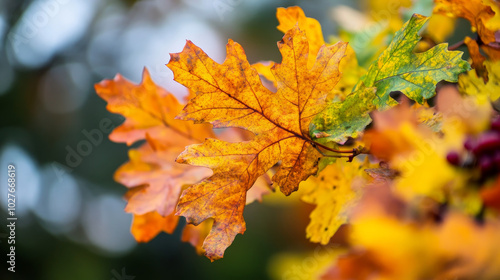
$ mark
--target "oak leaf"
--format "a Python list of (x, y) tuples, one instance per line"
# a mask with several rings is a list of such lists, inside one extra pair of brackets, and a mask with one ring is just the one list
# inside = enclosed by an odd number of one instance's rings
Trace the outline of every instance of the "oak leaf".
[(495, 16), (486, 21), (485, 24), (486, 27), (491, 30), (500, 30), (500, 4), (495, 0), (484, 0), (481, 2), (485, 5), (489, 6), (491, 9), (495, 14)]
[[(477, 33), (481, 42), (480, 47), (489, 58), (491, 60), (495, 61), (500, 60), (499, 34), (500, 24), (500, 5), (498, 1), (492, 0), (436, 0), (433, 13), (437, 15), (442, 15), (450, 17), (459, 17), (467, 19), (471, 25), (472, 31)], [(469, 51), (470, 47), (468, 43)]]
[(174, 212), (164, 217), (155, 211), (151, 211), (141, 215), (138, 214), (134, 214), (131, 228), (131, 232), (137, 242), (147, 242), (151, 240), (163, 231), (167, 233), (172, 234), (177, 226), (179, 217), (174, 215)]
[(321, 47), (325, 44), (324, 37), (322, 32), (320, 23), (316, 19), (307, 17), (301, 8), (297, 6), (285, 8), (278, 8), (277, 11), (276, 16), (279, 22), (277, 29), (285, 34), (296, 25), (306, 34), (307, 39), (309, 43), (308, 68), (310, 68), (314, 65), (315, 59)]
[(189, 41), (181, 53), (172, 54), (168, 66), (174, 73), (175, 80), (179, 82), (197, 94), (185, 107), (178, 118), (195, 121), (196, 123), (209, 122), (216, 127), (240, 127), (256, 135), (251, 141), (231, 143), (209, 138), (203, 144), (190, 146), (178, 157), (177, 162), (212, 168), (214, 175), (184, 191), (179, 201), (177, 213), (186, 217), (189, 223), (198, 224), (207, 219), (214, 218), (214, 225), (203, 246), (208, 257), (212, 260), (222, 258), (225, 250), (232, 242), (237, 234), (245, 231), (243, 212), (247, 192), (258, 178), (280, 161), (279, 167), (272, 179), (284, 194), (288, 195), (297, 189), (300, 182), (317, 172), (317, 163), (321, 155), (316, 148), (316, 144), (309, 138), (309, 122), (324, 107), (326, 96), (340, 79), (338, 65), (345, 52), (346, 43), (320, 48), (315, 65), (311, 68), (307, 68), (309, 49), (306, 34), (297, 27), (288, 31), (278, 45), (283, 58), (282, 63), (274, 65), (271, 69), (277, 81), (277, 92), (273, 93), (262, 85), (257, 71), (250, 66), (240, 45), (230, 40), (227, 46), (227, 57), (223, 64), (218, 64), (211, 59), (199, 48)]
[(152, 139), (162, 140), (163, 144), (171, 144), (176, 145), (180, 139), (181, 142), (187, 139), (193, 142), (201, 142), (207, 137), (215, 136), (208, 125), (198, 125), (194, 128), (192, 123), (181, 121), (175, 119), (176, 114), (182, 109), (183, 105), (179, 103), (175, 96), (155, 84), (148, 71), (144, 68), (143, 78), (141, 83), (137, 85), (125, 79), (119, 74), (112, 80), (105, 80), (95, 85), (95, 90), (100, 97), (107, 101), (108, 105), (106, 107), (109, 112), (120, 114), (126, 118), (124, 123), (113, 130), (109, 137), (111, 141), (125, 143), (129, 146), (139, 140), (144, 140), (147, 133)]
[(500, 61), (485, 61), (484, 65), (488, 74), (488, 81), (486, 82), (472, 71), (470, 71), (463, 75), (459, 76), (459, 88), (460, 92), (483, 99), (486, 102), (495, 101), (500, 98)]
[(360, 79), (359, 87), (377, 87), (377, 97), (374, 101), (378, 108), (385, 108), (396, 103), (391, 99), (389, 94), (394, 91), (400, 91), (409, 98), (421, 104), (427, 99), (432, 98), (435, 94), (435, 85), (442, 80), (453, 82), (457, 81), (458, 75), (463, 72), (470, 69), (470, 67), (467, 62), (461, 59), (463, 53), (459, 51), (447, 51), (447, 44), (440, 44), (425, 52), (421, 53), (413, 53), (412, 51), (420, 39), (418, 32), (430, 18), (416, 14), (415, 13), (409, 21), (395, 35), (391, 43), (385, 51), (370, 66), (366, 75)]
[(363, 177), (363, 169), (371, 167), (368, 161), (364, 161), (354, 160), (350, 163), (339, 160), (335, 163), (329, 165), (320, 172), (316, 176), (312, 176), (307, 180), (300, 184), (302, 192), (301, 199), (305, 202), (317, 205), (310, 215), (310, 222), (306, 229), (306, 236), (313, 242), (317, 242), (326, 245), (337, 231), (340, 226), (348, 221), (349, 213), (350, 210), (360, 196), (362, 187), (366, 181), (367, 176)]
[(175, 158), (187, 145), (202, 141), (205, 137), (215, 137), (210, 127), (206, 125), (195, 125), (191, 122), (186, 122), (174, 119), (183, 107), (173, 95), (155, 84), (150, 77), (149, 73), (145, 68), (142, 82), (137, 85), (125, 79), (119, 74), (112, 80), (105, 80), (95, 86), (96, 91), (99, 96), (108, 102), (107, 109), (111, 112), (121, 114), (126, 118), (125, 122), (114, 130), (110, 135), (110, 139), (116, 142), (124, 142), (130, 145), (139, 140), (147, 139), (147, 142), (137, 149), (129, 150), (130, 161), (119, 168), (115, 174), (115, 180), (130, 188), (144, 185), (148, 186), (129, 195), (126, 211), (140, 215), (156, 210), (160, 215), (165, 216), (173, 212), (182, 186), (186, 184), (193, 184), (212, 173), (207, 168), (192, 167), (175, 163)]
[(473, 31), (478, 33), (484, 43), (489, 44), (496, 41), (495, 36), (496, 29), (489, 29), (494, 26), (490, 25), (490, 20), (499, 16), (499, 15), (494, 12), (490, 6), (486, 4), (481, 0), (435, 0), (434, 13), (439, 14), (456, 17), (466, 18), (471, 24)]
[(381, 111), (397, 104), (395, 100), (391, 98), (390, 93), (399, 90), (409, 98), (421, 104), (426, 100), (434, 96), (436, 84), (443, 80), (456, 83), (459, 74), (471, 68), (469, 64), (460, 58), (463, 53), (458, 51), (447, 51), (447, 44), (440, 44), (423, 53), (413, 53), (412, 51), (420, 39), (418, 32), (429, 19), (420, 15), (414, 14), (410, 20), (397, 32), (388, 48), (371, 65), (366, 75), (362, 77), (358, 84), (344, 102), (333, 102), (312, 121), (310, 130), (314, 138), (326, 138), (322, 141), (344, 142), (350, 136), (356, 137), (371, 121), (369, 114), (375, 107)]
[(124, 123), (115, 129), (110, 135), (110, 139), (116, 142), (124, 142), (130, 145), (140, 140), (147, 140), (140, 147), (129, 151), (129, 162), (125, 163), (115, 172), (114, 179), (130, 189), (125, 196), (128, 202), (125, 211), (134, 214), (131, 232), (138, 242), (147, 242), (163, 231), (170, 233), (177, 227), (178, 217), (173, 214), (183, 185), (193, 184), (210, 175), (211, 171), (205, 168), (182, 165), (175, 162), (176, 157), (187, 145), (201, 141), (206, 137), (216, 136), (208, 125), (195, 125), (191, 122), (186, 122), (174, 119), (183, 106), (173, 95), (155, 84), (151, 78), (148, 71), (144, 69), (143, 78), (141, 84), (135, 84), (125, 79), (119, 74), (112, 80), (105, 80), (95, 85), (96, 92), (102, 98), (108, 102), (107, 109), (111, 112), (123, 115), (126, 119)]
[(181, 239), (183, 242), (187, 242), (191, 244), (196, 250), (199, 255), (205, 253), (203, 248), (203, 244), (205, 239), (209, 233), (212, 226), (213, 222), (212, 220), (207, 220), (202, 223), (198, 225), (188, 224), (187, 223), (182, 233)]
[(138, 186), (147, 185), (148, 186), (128, 196), (128, 203), (124, 211), (140, 215), (151, 211), (155, 211), (164, 216), (168, 215), (174, 211), (182, 186), (194, 184), (207, 177), (211, 174), (210, 169), (191, 166), (182, 165), (175, 162), (177, 155), (181, 153), (185, 146), (194, 143), (190, 141), (179, 142), (179, 146), (162, 147), (160, 149), (157, 142), (157, 147), (153, 148), (151, 143), (155, 143), (154, 140), (148, 139), (147, 143), (137, 149), (133, 149), (129, 151), (129, 156), (130, 160), (117, 169), (115, 173), (114, 180), (130, 188)]
[[(175, 162), (176, 157), (184, 150), (185, 146), (202, 141), (207, 137), (216, 137), (209, 125), (196, 125), (191, 122), (176, 120), (175, 116), (180, 112), (183, 106), (174, 96), (153, 82), (147, 70), (145, 68), (142, 82), (137, 85), (125, 79), (121, 75), (117, 75), (114, 80), (105, 80), (95, 86), (98, 95), (108, 102), (107, 108), (111, 112), (118, 113), (126, 117), (125, 122), (111, 133), (110, 137), (113, 141), (126, 143), (130, 145), (139, 140), (147, 140), (139, 148), (129, 150), (129, 161), (121, 166), (115, 173), (114, 179), (130, 189), (125, 196), (128, 202), (125, 211), (134, 214), (131, 231), (138, 242), (147, 242), (163, 231), (171, 234), (178, 224), (178, 217), (173, 214), (183, 187), (196, 183), (212, 174), (211, 169), (180, 164)], [(191, 226), (185, 228), (183, 238), (190, 242), (200, 251), (202, 243), (196, 243), (193, 238), (184, 237), (197, 235), (203, 240), (207, 233), (205, 229), (211, 225), (207, 222), (197, 227)], [(247, 203), (257, 200), (261, 200), (263, 196), (271, 191), (264, 177), (259, 182), (249, 196)], [(224, 139), (240, 141), (249, 138), (239, 131), (227, 130), (217, 136)]]
[[(331, 45), (325, 42), (320, 23), (314, 18), (307, 17), (302, 9), (296, 6), (285, 8), (278, 8), (276, 16), (279, 22), (277, 29), (284, 33), (298, 25), (301, 30), (305, 32), (309, 44), (308, 65), (308, 69), (314, 65), (316, 57), (320, 48), (324, 45)], [(327, 98), (329, 99), (340, 98), (342, 101), (352, 89), (365, 71), (358, 63), (355, 52), (349, 44), (345, 52), (345, 57), (340, 61), (339, 70), (342, 74), (342, 76), (336, 87), (332, 89)], [(276, 79), (272, 73), (271, 68), (275, 62), (267, 62), (256, 63), (252, 65), (260, 74), (268, 80), (274, 82), (276, 87)], [(331, 44), (338, 42), (337, 40)]]
[(481, 45), (481, 48), (491, 61), (499, 61), (500, 59), (500, 47), (498, 46), (498, 42), (496, 43), (494, 43), (486, 45)]

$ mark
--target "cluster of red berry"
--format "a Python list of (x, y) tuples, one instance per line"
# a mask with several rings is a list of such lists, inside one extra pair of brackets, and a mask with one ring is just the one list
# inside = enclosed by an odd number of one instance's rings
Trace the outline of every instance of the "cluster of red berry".
[(447, 160), (450, 164), (466, 168), (470, 168), (479, 167), (482, 177), (484, 178), (500, 173), (500, 116), (496, 116), (491, 122), (491, 126), (489, 130), (476, 137), (468, 137), (464, 143), (464, 149), (469, 152), (462, 154), (456, 151), (452, 151), (447, 154)]

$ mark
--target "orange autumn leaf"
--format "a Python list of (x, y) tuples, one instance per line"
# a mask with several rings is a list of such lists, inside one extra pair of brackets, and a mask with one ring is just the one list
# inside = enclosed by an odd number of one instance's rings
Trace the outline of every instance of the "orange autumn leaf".
[(125, 122), (113, 130), (109, 137), (113, 142), (122, 142), (130, 145), (139, 140), (145, 139), (146, 132), (151, 138), (163, 141), (165, 144), (170, 143), (175, 145), (179, 141), (185, 141), (186, 139), (190, 141), (201, 142), (207, 137), (213, 137), (214, 135), (209, 126), (198, 126), (194, 129), (193, 124), (175, 119), (176, 114), (182, 109), (183, 105), (179, 103), (175, 96), (155, 84), (146, 68), (144, 70), (142, 82), (137, 85), (125, 79), (119, 74), (112, 80), (105, 80), (95, 85), (95, 89), (98, 95), (108, 102), (107, 109), (109, 112), (120, 114), (126, 118)]
[[(134, 214), (131, 229), (131, 233), (138, 242), (148, 242), (163, 231), (170, 234), (176, 229), (179, 217), (175, 215), (174, 211), (182, 187), (199, 181), (211, 174), (210, 170), (196, 167), (186, 168), (182, 165), (175, 163), (175, 158), (179, 152), (179, 147), (170, 147), (170, 149), (154, 150), (149, 144), (151, 139), (137, 150), (129, 150), (130, 161), (121, 166), (115, 173), (115, 180), (132, 188), (126, 193), (125, 197), (128, 202), (125, 211)], [(207, 234), (202, 230), (207, 227), (205, 222), (197, 227), (184, 228), (183, 234), (196, 234), (202, 236)], [(202, 244), (190, 242), (198, 251)]]
[(487, 44), (495, 42), (495, 34), (496, 30), (489, 29), (487, 26), (488, 21), (495, 16), (495, 13), (490, 6), (484, 4), (482, 0), (435, 0), (434, 13), (455, 17), (459, 17), (467, 19), (471, 24), (473, 31), (478, 33), (484, 43)]
[[(178, 184), (178, 187), (169, 187), (169, 185), (182, 180), (192, 180), (196, 182), (206, 177), (212, 172), (208, 169), (185, 165), (175, 164), (175, 158), (180, 152), (177, 148), (169, 151), (153, 151), (147, 144), (138, 149), (129, 151), (130, 161), (118, 169), (115, 175), (115, 180), (124, 184), (128, 183), (138, 185), (127, 192), (126, 197), (128, 203), (124, 211), (134, 214), (131, 229), (131, 233), (138, 242), (148, 242), (163, 231), (171, 235), (177, 226), (179, 218), (173, 211), (178, 200), (182, 184)], [(184, 226), (181, 241), (190, 243), (199, 254), (203, 253), (202, 244), (212, 225), (211, 221), (208, 220), (197, 226), (191, 225)], [(246, 204), (250, 204), (254, 201), (262, 201), (262, 197), (271, 192), (264, 176), (261, 176), (248, 194)], [(241, 137), (235, 132), (230, 137)], [(174, 176), (174, 170), (179, 173)], [(229, 138), (226, 134), (223, 138)], [(143, 182), (150, 185), (142, 185)], [(178, 167), (188, 167), (183, 169)], [(142, 155), (139, 151), (143, 151)]]
[(402, 103), (386, 111), (373, 113), (374, 124), (373, 129), (366, 131), (363, 138), (366, 143), (370, 148), (370, 153), (382, 160), (387, 161), (398, 155), (405, 154), (411, 151), (412, 147), (410, 139), (403, 137), (400, 131), (400, 128), (407, 123), (411, 125), (417, 125), (417, 117), (415, 113), (411, 108), (409, 102), (404, 98)]
[(381, 264), (379, 264), (377, 259), (372, 253), (365, 250), (358, 250), (340, 256), (336, 261), (335, 266), (329, 267), (321, 277), (320, 280), (328, 280), (351, 279), (370, 279), (371, 275), (377, 273), (383, 273), (384, 269)]
[[(277, 8), (276, 16), (279, 22), (277, 29), (285, 34), (288, 30), (292, 29), (297, 25), (306, 34), (309, 45), (308, 56), (308, 67), (310, 68), (314, 63), (319, 50), (325, 43), (320, 23), (316, 19), (307, 17), (302, 9), (297, 6), (285, 8)], [(261, 75), (270, 81), (274, 82), (276, 87), (276, 80), (271, 69), (275, 62), (266, 61), (268, 62), (260, 62), (252, 65), (258, 72)]]
[(172, 213), (164, 217), (159, 214), (155, 211), (140, 215), (134, 215), (131, 228), (131, 232), (132, 234), (138, 242), (148, 242), (156, 236), (163, 231), (171, 234), (177, 226), (179, 217)]
[(495, 209), (500, 212), (500, 176), (498, 176), (493, 185), (494, 186), (488, 186), (481, 189), (480, 194), (482, 200), (485, 206)]
[(478, 43), (474, 40), (467, 36), (464, 40), (464, 42), (467, 46), (470, 56), (472, 60), (472, 68), (474, 68), (477, 76), (483, 78), (483, 80), (486, 84), (488, 81), (488, 72), (484, 63), (486, 59), (480, 52)]
[[(278, 8), (276, 15), (279, 22), (277, 29), (284, 33), (296, 26), (301, 30), (305, 32), (309, 45), (308, 61), (307, 65), (310, 69), (314, 64), (318, 52), (323, 45), (330, 45), (325, 42), (320, 23), (314, 18), (307, 17), (302, 9), (296, 6), (285, 8)], [(357, 82), (360, 77), (364, 74), (365, 70), (359, 66), (353, 49), (348, 45), (345, 52), (345, 57), (341, 61), (339, 67), (339, 71), (343, 73), (342, 78), (334, 89), (330, 93), (327, 99), (333, 99), (337, 97), (343, 100)], [(268, 80), (273, 82), (276, 88), (276, 79), (271, 70), (274, 62), (267, 61), (257, 63), (252, 65), (258, 72), (262, 76)]]
[(498, 253), (500, 243), (497, 237), (500, 232), (500, 220), (487, 218), (481, 223), (473, 218), (454, 210), (441, 214), (441, 219), (436, 219), (440, 206), (436, 201), (419, 199), (420, 203), (404, 201), (392, 191), (392, 187), (389, 183), (369, 186), (362, 199), (354, 211), (348, 239), (349, 249), (335, 261), (333, 266), (326, 270), (321, 279), (386, 279), (390, 280), (411, 279), (498, 279), (500, 264)]
[(122, 165), (115, 173), (115, 181), (116, 181), (130, 188), (143, 185), (148, 186), (134, 192), (128, 196), (128, 203), (125, 209), (126, 212), (142, 215), (148, 212), (155, 211), (164, 216), (168, 215), (174, 211), (181, 189), (183, 185), (190, 185), (198, 182), (212, 173), (209, 169), (191, 166), (182, 165), (175, 162), (175, 158), (184, 149), (185, 145), (193, 143), (188, 141), (179, 143), (179, 146), (172, 146), (165, 148), (152, 147), (153, 140), (148, 139), (148, 142), (138, 149), (129, 150), (129, 155), (130, 161)]
[(299, 183), (317, 172), (317, 163), (321, 155), (309, 135), (309, 124), (312, 118), (324, 108), (326, 96), (340, 79), (338, 65), (345, 52), (346, 44), (342, 43), (320, 49), (316, 62), (312, 68), (307, 68), (309, 50), (308, 41), (303, 31), (297, 27), (288, 31), (278, 46), (283, 57), (282, 63), (274, 65), (271, 69), (277, 80), (277, 92), (273, 93), (262, 85), (257, 71), (251, 67), (241, 46), (230, 39), (227, 45), (227, 56), (224, 64), (218, 64), (211, 59), (199, 48), (189, 41), (181, 53), (172, 54), (168, 66), (174, 73), (175, 80), (197, 94), (182, 111), (178, 118), (197, 122), (210, 122), (216, 127), (239, 127), (251, 132), (256, 136), (250, 141), (231, 143), (209, 138), (202, 144), (189, 146), (178, 158), (178, 162), (211, 168), (215, 174), (185, 190), (180, 198), (178, 206), (178, 214), (186, 217), (189, 223), (198, 224), (209, 218), (215, 219), (212, 230), (205, 240), (203, 247), (211, 260), (222, 258), (225, 250), (232, 242), (237, 234), (245, 232), (245, 223), (243, 213), (247, 192), (258, 178), (277, 163), (281, 164), (272, 179), (286, 196), (298, 189)]
[(491, 45), (482, 45), (481, 48), (483, 50), (490, 60), (495, 61), (496, 61), (500, 60), (500, 48), (494, 44), (489, 44)]
[(143, 144), (140, 148), (129, 151), (130, 161), (119, 168), (115, 174), (115, 180), (130, 188), (142, 185), (148, 185), (129, 196), (126, 211), (140, 215), (153, 211), (165, 216), (173, 212), (182, 186), (188, 184), (194, 184), (210, 174), (208, 169), (183, 165), (174, 162), (176, 157), (187, 145), (198, 142), (207, 137), (213, 137), (214, 135), (210, 127), (206, 125), (195, 125), (191, 122), (175, 120), (175, 117), (183, 107), (174, 96), (155, 84), (152, 80), (147, 70), (145, 68), (142, 83), (137, 85), (125, 79), (121, 75), (117, 75), (114, 80), (105, 80), (95, 86), (99, 96), (108, 102), (107, 108), (110, 112), (119, 113), (126, 118), (125, 122), (111, 133), (110, 139), (117, 142), (124, 142), (131, 144), (139, 140), (147, 139), (147, 143)]
[[(414, 222), (410, 223), (386, 216), (368, 215), (360, 220), (354, 226), (350, 237), (351, 249), (343, 256), (337, 259), (334, 265), (327, 270), (321, 279), (325, 280), (330, 279), (385, 279), (389, 280), (412, 279), (498, 279), (500, 259), (498, 255), (500, 244), (497, 237), (500, 232), (500, 224), (496, 221), (491, 221), (484, 225), (479, 225), (472, 219), (462, 214), (451, 212), (441, 224), (421, 223)], [(386, 248), (391, 243), (391, 250)]]
[(284, 8), (278, 8), (276, 16), (279, 21), (279, 25), (277, 27), (278, 30), (284, 33), (291, 29), (296, 25), (306, 34), (309, 44), (309, 61), (308, 67), (312, 67), (315, 61), (316, 56), (321, 47), (326, 44), (325, 43), (320, 23), (316, 19), (307, 17), (301, 8), (297, 6), (292, 7)]
[(202, 223), (196, 226), (192, 224), (186, 224), (182, 234), (181, 239), (183, 242), (187, 242), (191, 244), (196, 250), (198, 254), (202, 254), (205, 252), (203, 248), (203, 243), (206, 237), (209, 233), (212, 226), (213, 222), (212, 220), (207, 220)]
[[(175, 120), (175, 116), (181, 111), (183, 105), (179, 103), (175, 97), (154, 83), (145, 68), (142, 84), (137, 85), (125, 79), (121, 75), (117, 75), (114, 80), (105, 80), (96, 86), (97, 93), (108, 102), (108, 111), (119, 113), (126, 117), (124, 124), (114, 130), (110, 138), (115, 141), (131, 144), (145, 138), (146, 142), (138, 148), (129, 150), (129, 161), (121, 166), (115, 173), (114, 179), (130, 189), (125, 196), (128, 203), (124, 211), (134, 214), (131, 231), (137, 242), (147, 242), (163, 231), (170, 233), (177, 227), (178, 218), (174, 212), (181, 190), (184, 186), (191, 185), (209, 176), (212, 172), (207, 168), (184, 165), (175, 162), (176, 157), (184, 150), (185, 146), (198, 142), (207, 137), (216, 137), (209, 125), (195, 125), (191, 122)], [(183, 236), (198, 235), (202, 241), (197, 243), (190, 239), (190, 243), (199, 250), (211, 224), (207, 222), (197, 227), (189, 226), (184, 229)], [(250, 194), (247, 203), (257, 200), (261, 202), (262, 196), (271, 192), (265, 177), (260, 178)], [(249, 137), (240, 131), (226, 130), (218, 137), (230, 141), (241, 141)]]
[(174, 210), (183, 186), (193, 184), (210, 175), (211, 170), (204, 168), (182, 165), (175, 162), (175, 158), (187, 145), (202, 141), (206, 137), (214, 137), (214, 133), (208, 125), (195, 125), (191, 122), (177, 121), (175, 117), (183, 107), (174, 96), (155, 84), (150, 77), (149, 73), (145, 68), (142, 83), (137, 85), (125, 79), (121, 75), (117, 75), (114, 80), (105, 80), (95, 86), (97, 94), (108, 102), (107, 108), (110, 112), (119, 113), (126, 118), (125, 122), (111, 133), (110, 139), (116, 142), (124, 142), (129, 145), (139, 140), (147, 139), (146, 143), (137, 148), (129, 151), (129, 162), (125, 163), (116, 171), (113, 179), (131, 189), (126, 194), (127, 204), (125, 211), (134, 214), (131, 231), (137, 242), (147, 242), (163, 231), (171, 234), (177, 225), (178, 217), (174, 215)]
[[(131, 232), (137, 242), (148, 242), (158, 235), (161, 231), (171, 234), (173, 233), (178, 224), (179, 218), (174, 212), (164, 217), (154, 211), (141, 215), (134, 215), (131, 228)], [(182, 231), (181, 241), (190, 243), (196, 250), (198, 254), (202, 254), (204, 252), (202, 248), (203, 242), (210, 230), (212, 223), (209, 219), (199, 225), (195, 226), (191, 224), (187, 224)]]

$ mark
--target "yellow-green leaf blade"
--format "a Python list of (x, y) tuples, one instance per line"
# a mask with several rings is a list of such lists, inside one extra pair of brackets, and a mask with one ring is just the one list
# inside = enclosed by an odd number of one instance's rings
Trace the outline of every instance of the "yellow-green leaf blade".
[[(465, 61), (461, 59), (463, 53), (458, 51), (447, 51), (448, 44), (440, 44), (423, 53), (412, 53), (420, 38), (418, 33), (429, 18), (415, 14), (395, 35), (390, 45), (369, 68), (368, 72), (361, 79), (352, 92), (343, 103), (331, 103), (311, 122), (310, 133), (313, 138), (327, 138), (322, 141), (343, 142), (349, 136), (354, 137), (366, 127), (371, 121), (368, 115), (373, 109), (384, 110), (398, 103), (389, 96), (391, 92), (400, 91), (409, 98), (421, 104), (435, 95), (435, 86), (439, 81), (457, 82), (459, 74), (470, 69), (470, 65)], [(376, 94), (370, 95), (369, 88), (376, 88)]]

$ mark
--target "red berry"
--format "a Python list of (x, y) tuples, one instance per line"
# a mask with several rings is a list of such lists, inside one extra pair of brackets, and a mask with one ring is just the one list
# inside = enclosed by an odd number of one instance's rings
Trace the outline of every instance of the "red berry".
[(500, 171), (500, 150), (498, 150), (498, 152), (497, 150), (493, 156), (493, 160), (494, 164), (495, 165), (497, 170)]
[(480, 136), (477, 142), (477, 146), (472, 149), (473, 154), (477, 156), (500, 149), (500, 134), (496, 132), (492, 131), (488, 131)]
[(469, 151), (472, 151), (476, 146), (476, 142), (473, 138), (469, 137), (468, 136), (464, 143), (464, 148)]
[(492, 158), (488, 156), (484, 156), (479, 159), (479, 165), (482, 172), (485, 173), (489, 172), (492, 168), (494, 163), (493, 162)]
[(457, 166), (459, 166), (461, 162), (460, 155), (455, 151), (451, 151), (453, 152), (449, 152), (446, 157), (447, 161), (452, 165)]
[(496, 131), (500, 132), (500, 116), (497, 116), (492, 120), (491, 125), (491, 129)]

